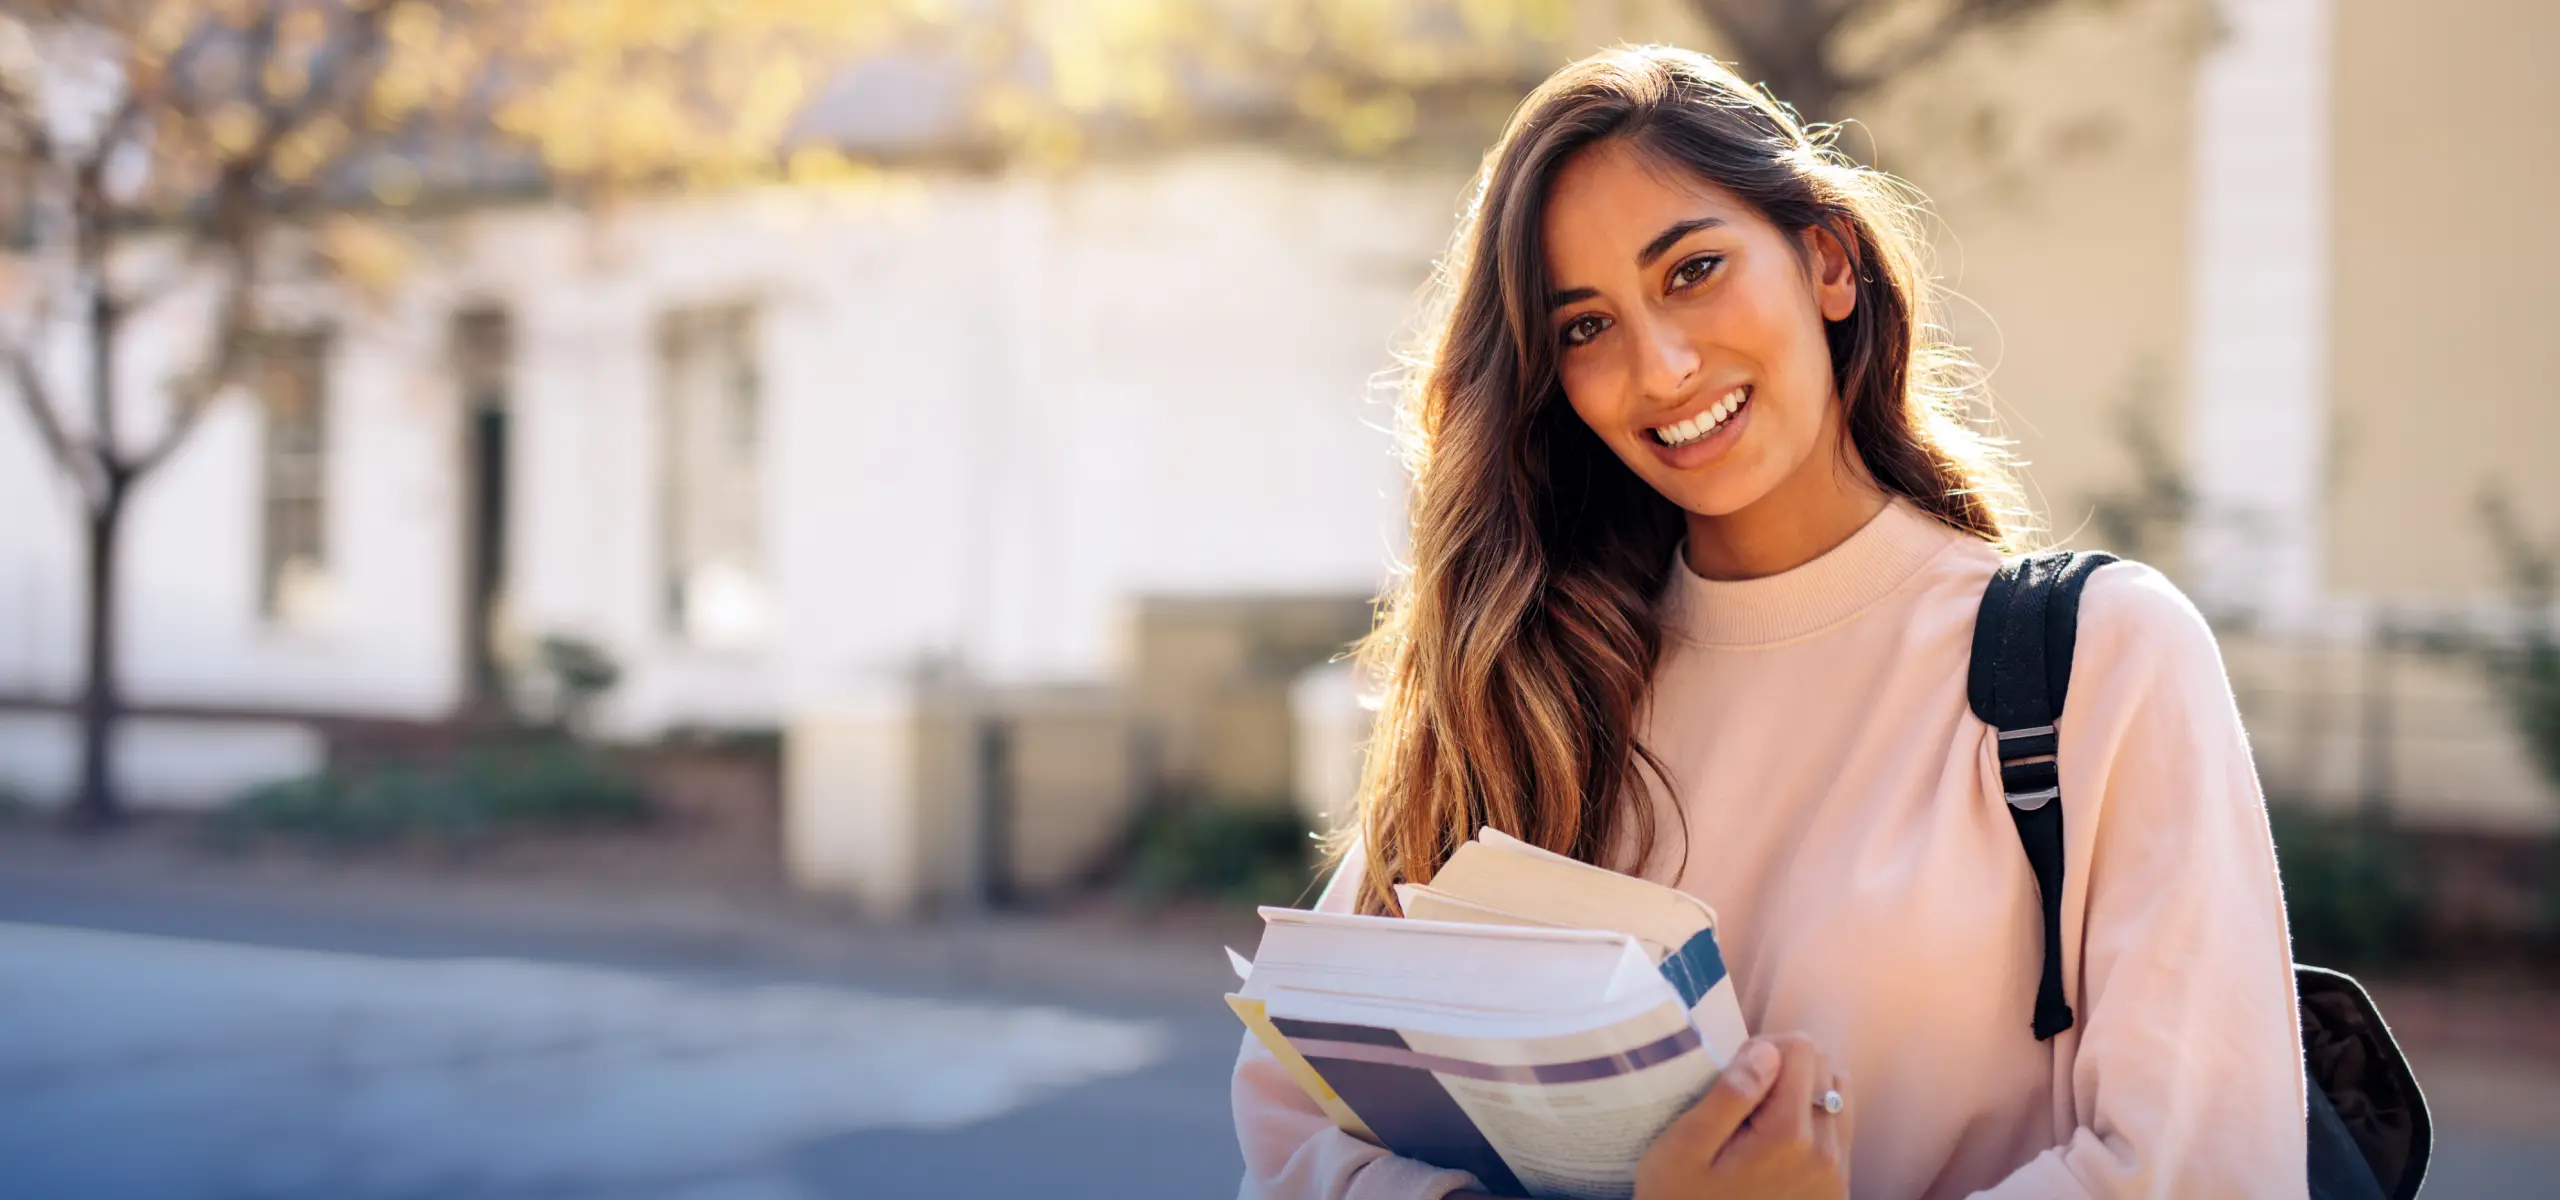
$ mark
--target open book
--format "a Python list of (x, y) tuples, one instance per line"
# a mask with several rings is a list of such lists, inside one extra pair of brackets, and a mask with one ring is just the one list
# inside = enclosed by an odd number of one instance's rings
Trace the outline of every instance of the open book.
[(1631, 1196), (1636, 1162), (1653, 1137), (1707, 1088), (1747, 1035), (1716, 941), (1714, 912), (1685, 893), (1564, 858), (1488, 829), (1456, 852), (1429, 884), (1398, 887), (1403, 919), (1264, 908), (1264, 937), (1230, 1006), (1314, 1100), (1343, 1130), (1409, 1158), (1471, 1172), (1489, 1188), (1505, 1195), (1599, 1200)]

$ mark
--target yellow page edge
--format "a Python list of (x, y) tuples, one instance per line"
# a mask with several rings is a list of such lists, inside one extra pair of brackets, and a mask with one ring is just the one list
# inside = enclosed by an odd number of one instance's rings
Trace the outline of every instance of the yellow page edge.
[(1345, 1132), (1375, 1145), (1384, 1145), (1379, 1138), (1270, 1021), (1265, 1001), (1228, 993), (1225, 998), (1230, 1007), (1291, 1077), (1333, 1122)]

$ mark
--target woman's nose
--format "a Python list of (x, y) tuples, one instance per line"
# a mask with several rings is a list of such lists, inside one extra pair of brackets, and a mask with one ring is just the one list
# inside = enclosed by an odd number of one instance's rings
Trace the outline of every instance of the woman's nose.
[(1687, 334), (1674, 322), (1658, 319), (1639, 321), (1634, 340), (1640, 359), (1637, 372), (1639, 384), (1650, 397), (1669, 400), (1686, 392), (1700, 365), (1700, 356)]

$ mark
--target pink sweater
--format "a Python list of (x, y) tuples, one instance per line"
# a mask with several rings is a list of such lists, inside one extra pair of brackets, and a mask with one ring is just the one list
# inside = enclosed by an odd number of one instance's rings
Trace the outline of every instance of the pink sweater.
[[(1647, 877), (1675, 883), (1713, 905), (1746, 1020), (1755, 1032), (1807, 1031), (1852, 1075), (1857, 1110), (1851, 1179), (1856, 1197), (2302, 1196), (2305, 1192), (2304, 1091), (2287, 933), (2262, 796), (2214, 639), (2190, 603), (2156, 571), (2128, 563), (2100, 568), (2085, 593), (2059, 753), (2067, 838), (2062, 967), (2076, 1026), (2046, 1043), (2029, 1032), (2040, 942), (2037, 890), (2000, 792), (1991, 732), (1968, 709), (1965, 682), (1976, 604), (1998, 561), (1994, 551), (1899, 502), (1815, 562), (1770, 578), (1715, 583), (1678, 569), (1666, 597), (1666, 652), (1657, 672), (1646, 737), (1675, 780), (1681, 813), (1655, 795), (1665, 835)], [(1249, 1197), (1291, 1200), (1433, 1200), (1470, 1179), (1386, 1153), (1335, 1129), (1249, 1036), (1232, 1084)], [(1353, 891), (1338, 877), (1319, 907), (1347, 910)]]

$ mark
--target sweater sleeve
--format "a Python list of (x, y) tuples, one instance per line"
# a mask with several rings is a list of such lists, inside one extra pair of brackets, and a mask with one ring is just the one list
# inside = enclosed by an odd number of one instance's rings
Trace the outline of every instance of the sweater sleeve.
[(2055, 1039), (2057, 1144), (1982, 1195), (1996, 1197), (2304, 1196), (2305, 1188), (2304, 1080), (2288, 936), (2264, 801), (2216, 643), (2198, 612), (2162, 575), (2135, 563), (2101, 568), (2087, 583), (2058, 755), (2066, 811), (2065, 976), (2078, 1023)]
[[(1396, 1156), (1339, 1129), (1287, 1074), (1278, 1061), (1249, 1033), (1244, 1036), (1230, 1091), (1245, 1171), (1238, 1200), (1437, 1200), (1453, 1191), (1481, 1186), (1472, 1175)], [(1321, 912), (1353, 912), (1365, 859), (1356, 845), (1347, 855), (1315, 906)]]

